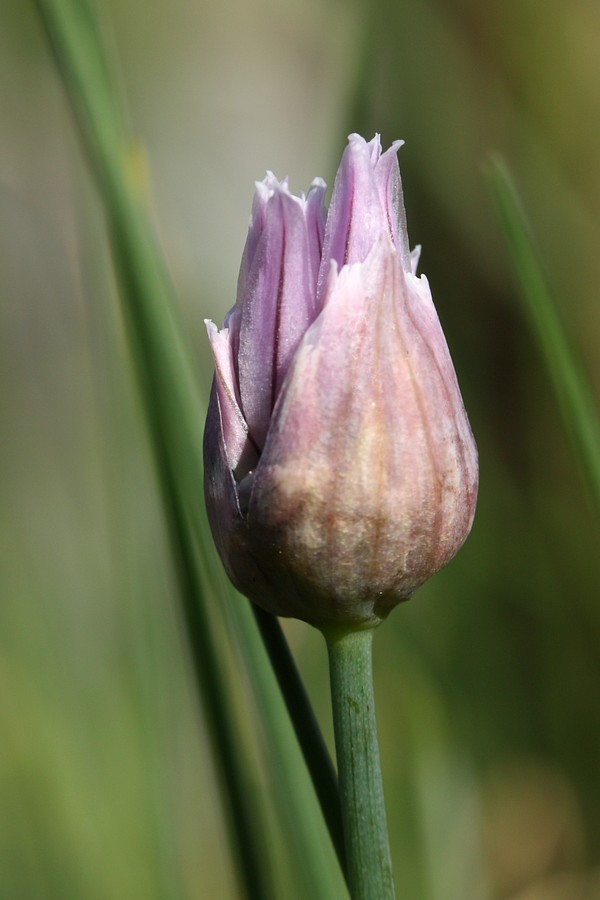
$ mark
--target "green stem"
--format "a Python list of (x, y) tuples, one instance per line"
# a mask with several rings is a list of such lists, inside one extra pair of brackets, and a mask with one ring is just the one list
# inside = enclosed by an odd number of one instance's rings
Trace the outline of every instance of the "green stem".
[(393, 900), (395, 895), (382, 783), (376, 725), (372, 672), (372, 630), (349, 631), (324, 630), (329, 654), (333, 716), (349, 884), (352, 900)]
[(342, 870), (345, 875), (346, 867), (343, 828), (340, 813), (340, 803), (336, 773), (306, 692), (278, 619), (253, 604), (253, 612), (281, 691), (286, 703), (292, 724), (321, 806), (325, 821)]

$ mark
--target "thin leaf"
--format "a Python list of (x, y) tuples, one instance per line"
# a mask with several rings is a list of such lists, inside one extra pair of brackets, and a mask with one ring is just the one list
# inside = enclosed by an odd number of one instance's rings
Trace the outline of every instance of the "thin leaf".
[(493, 157), (487, 169), (487, 180), (506, 239), (512, 262), (516, 273), (524, 303), (546, 364), (548, 374), (556, 395), (566, 429), (589, 486), (597, 510), (600, 514), (600, 424), (598, 412), (588, 380), (576, 355), (571, 346), (552, 296), (546, 284), (536, 251), (531, 229), (507, 165), (501, 158)]

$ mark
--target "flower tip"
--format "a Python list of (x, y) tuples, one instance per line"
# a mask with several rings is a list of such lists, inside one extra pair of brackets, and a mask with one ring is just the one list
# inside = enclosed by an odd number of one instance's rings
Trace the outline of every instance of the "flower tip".
[(370, 157), (371, 163), (375, 168), (381, 158), (390, 158), (396, 156), (400, 148), (404, 145), (405, 141), (401, 139), (394, 140), (386, 151), (382, 154), (381, 136), (377, 132), (369, 142), (357, 133), (351, 133), (348, 137), (348, 149), (351, 148), (360, 153), (365, 153)]
[(288, 190), (288, 176), (286, 176), (280, 181), (271, 170), (267, 170), (264, 178), (260, 181), (255, 182), (256, 191), (265, 199), (267, 199), (278, 189)]
[[(371, 154), (372, 160), (375, 164), (382, 154), (381, 136), (380, 133), (375, 133), (374, 137), (368, 142), (362, 136), (357, 133), (351, 133), (348, 137), (348, 141), (350, 145), (357, 145), (358, 147), (368, 149)], [(395, 139), (391, 144), (386, 153), (395, 154), (406, 142), (402, 139)]]
[(422, 248), (423, 247), (418, 243), (410, 253), (410, 260), (411, 270), (412, 274), (416, 276)]
[(309, 188), (309, 196), (312, 190), (319, 191), (326, 191), (327, 185), (323, 178), (317, 177), (313, 179)]
[(357, 133), (354, 132), (348, 135), (348, 147), (355, 148), (360, 152), (367, 152), (371, 157), (375, 163), (381, 154), (381, 145), (380, 134), (376, 133), (373, 138), (369, 141)]

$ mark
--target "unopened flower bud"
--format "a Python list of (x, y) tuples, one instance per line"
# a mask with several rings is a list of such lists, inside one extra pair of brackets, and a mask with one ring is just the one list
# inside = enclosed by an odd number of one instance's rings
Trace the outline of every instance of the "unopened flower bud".
[(410, 255), (397, 157), (398, 142), (382, 155), (378, 136), (369, 143), (352, 134), (338, 170), (326, 224), (323, 203), (325, 183), (315, 180), (307, 197), (292, 197), (286, 184), (269, 175), (258, 187), (234, 306), (221, 331), (207, 322), (216, 370), (205, 433), (205, 490), (210, 523), (218, 552), (234, 585), (254, 602), (277, 615), (298, 617), (315, 625), (374, 626), (452, 558), (468, 535), (474, 515), (478, 477), (477, 453), (446, 344), (425, 277), (415, 276), (416, 254)]

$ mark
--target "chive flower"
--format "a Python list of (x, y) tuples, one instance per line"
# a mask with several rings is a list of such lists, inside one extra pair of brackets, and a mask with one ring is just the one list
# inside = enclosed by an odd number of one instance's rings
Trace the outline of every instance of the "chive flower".
[(256, 604), (277, 615), (296, 617), (317, 626), (371, 627), (455, 556), (472, 527), (478, 483), (477, 452), (449, 352), (425, 276), (416, 274), (418, 250), (410, 253), (397, 153), (400, 140), (382, 153), (378, 135), (369, 142), (352, 134), (336, 175), (329, 211), (324, 208), (325, 183), (316, 178), (307, 195), (296, 196), (271, 173), (258, 183), (238, 283), (237, 298), (221, 329), (206, 321), (215, 370), (204, 439), (206, 507), (217, 550), (233, 584)]

